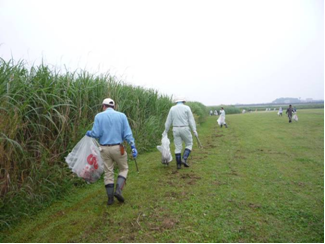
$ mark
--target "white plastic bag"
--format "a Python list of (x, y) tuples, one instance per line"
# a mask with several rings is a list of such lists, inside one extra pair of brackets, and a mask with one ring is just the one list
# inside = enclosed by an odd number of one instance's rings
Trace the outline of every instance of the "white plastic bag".
[(102, 159), (100, 155), (100, 149), (96, 140), (88, 136), (84, 136), (77, 144), (65, 159), (72, 171), (89, 183), (93, 183), (97, 181), (101, 176), (104, 170), (104, 164)]
[(293, 120), (298, 121), (298, 117), (295, 113), (293, 116)]
[(221, 116), (220, 115), (217, 121), (219, 126), (226, 124), (225, 123), (225, 117)]
[(165, 164), (169, 164), (173, 159), (170, 150), (170, 141), (167, 136), (168, 135), (164, 135), (162, 138), (161, 143), (163, 143), (159, 146), (157, 146), (157, 148), (162, 154), (162, 163)]

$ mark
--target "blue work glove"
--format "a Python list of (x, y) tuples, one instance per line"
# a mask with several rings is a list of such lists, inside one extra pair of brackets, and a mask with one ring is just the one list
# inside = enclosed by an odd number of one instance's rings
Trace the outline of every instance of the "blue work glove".
[(86, 134), (88, 137), (93, 137), (91, 135), (91, 131), (87, 131)]
[(138, 154), (137, 149), (136, 150), (135, 146), (131, 146), (132, 152), (132, 153), (133, 158), (136, 158)]

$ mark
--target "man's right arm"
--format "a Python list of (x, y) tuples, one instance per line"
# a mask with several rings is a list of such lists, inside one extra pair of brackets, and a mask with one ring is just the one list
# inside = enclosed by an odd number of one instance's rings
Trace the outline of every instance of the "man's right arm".
[(88, 131), (87, 131), (86, 135), (90, 137), (96, 138), (100, 138), (101, 136), (100, 122), (98, 117), (96, 114), (94, 124), (92, 130)]

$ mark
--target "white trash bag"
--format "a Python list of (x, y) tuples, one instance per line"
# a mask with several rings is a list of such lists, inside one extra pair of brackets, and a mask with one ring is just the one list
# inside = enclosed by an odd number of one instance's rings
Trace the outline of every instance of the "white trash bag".
[(170, 141), (167, 136), (168, 135), (164, 135), (162, 138), (161, 143), (163, 143), (159, 146), (157, 146), (157, 148), (162, 154), (162, 163), (165, 164), (169, 164), (173, 159), (170, 150)]
[(223, 116), (219, 116), (218, 120), (217, 121), (219, 126), (226, 124), (225, 123), (225, 118)]
[(293, 116), (293, 120), (298, 121), (298, 117), (297, 114), (294, 114)]
[(104, 164), (102, 159), (100, 155), (100, 149), (96, 140), (93, 138), (86, 136), (84, 136), (77, 144), (65, 159), (67, 163), (72, 170), (72, 172), (76, 173), (78, 177), (82, 178), (89, 183), (93, 183), (97, 181), (101, 176), (104, 170)]

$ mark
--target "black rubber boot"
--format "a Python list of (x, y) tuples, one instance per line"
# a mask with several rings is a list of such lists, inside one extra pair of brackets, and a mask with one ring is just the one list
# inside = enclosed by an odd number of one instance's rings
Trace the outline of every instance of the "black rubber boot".
[(108, 198), (107, 206), (108, 205), (112, 205), (114, 202), (114, 184), (109, 184), (105, 185), (105, 186)]
[(229, 128), (228, 127), (226, 123), (224, 124), (225, 128)]
[(175, 154), (177, 166), (177, 169), (181, 169), (181, 165), (182, 163), (181, 158), (181, 154)]
[(182, 163), (185, 167), (189, 167), (188, 163), (187, 165), (187, 160), (191, 152), (191, 150), (187, 149), (185, 149), (183, 154)]
[(122, 191), (125, 184), (126, 179), (122, 176), (119, 175), (117, 179), (116, 191), (115, 191), (114, 195), (117, 199), (120, 202), (124, 202), (124, 199), (122, 195)]

